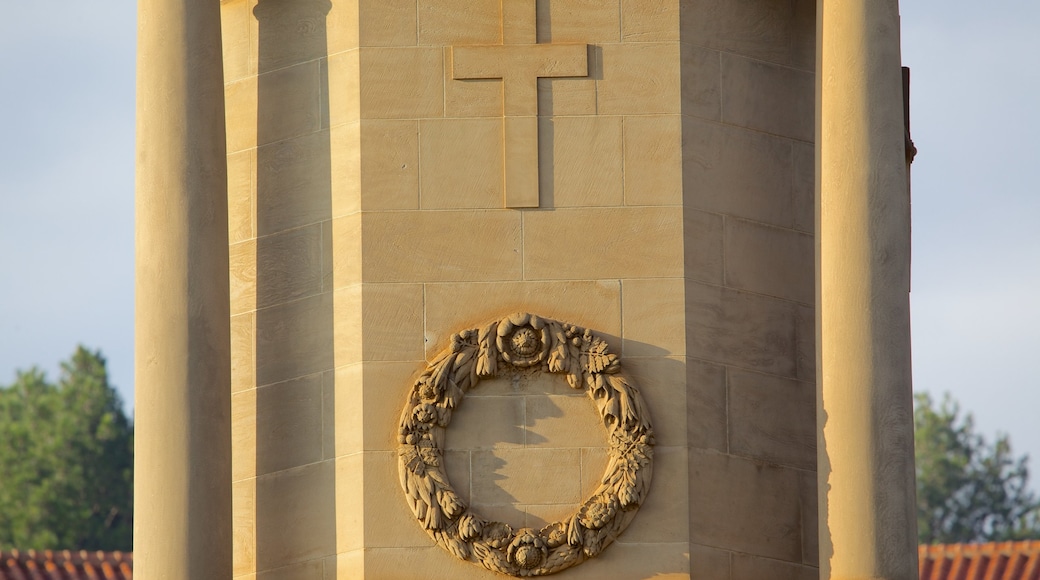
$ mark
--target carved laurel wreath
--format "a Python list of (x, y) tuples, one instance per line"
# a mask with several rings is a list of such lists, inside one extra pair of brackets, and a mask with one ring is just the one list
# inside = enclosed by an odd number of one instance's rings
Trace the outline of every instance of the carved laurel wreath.
[[(401, 485), (414, 516), (439, 545), (462, 560), (479, 563), (490, 570), (519, 577), (553, 574), (597, 555), (624, 530), (647, 495), (651, 480), (654, 437), (649, 415), (637, 387), (621, 371), (618, 356), (609, 352), (607, 342), (587, 329), (526, 313), (517, 313), (478, 329), (465, 330), (452, 336), (451, 346), (436, 357), (410, 390), (399, 424), (399, 468)], [(597, 407), (609, 437), (609, 462), (598, 489), (570, 517), (537, 530), (530, 528), (515, 530), (506, 523), (487, 520), (468, 508), (447, 480), (443, 462), (444, 431), (466, 392), (477, 386), (481, 378), (491, 377), (508, 368), (524, 369), (540, 367), (542, 371), (564, 375), (572, 389), (584, 389)]]

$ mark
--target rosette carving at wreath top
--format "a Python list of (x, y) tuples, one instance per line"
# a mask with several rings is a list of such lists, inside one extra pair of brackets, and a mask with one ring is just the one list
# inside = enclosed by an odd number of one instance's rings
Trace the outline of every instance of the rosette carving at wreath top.
[[(599, 554), (628, 526), (649, 491), (652, 471), (654, 437), (649, 414), (638, 387), (622, 372), (620, 361), (603, 339), (587, 329), (526, 313), (518, 313), (475, 329), (465, 330), (451, 336), (451, 345), (431, 362), (411, 388), (398, 427), (400, 482), (414, 517), (439, 545), (462, 560), (477, 563), (493, 571), (517, 577), (539, 576), (561, 571)], [(478, 386), (480, 380), (512, 369), (536, 369), (564, 376), (571, 388), (584, 390), (595, 405), (609, 437), (608, 464), (599, 486), (571, 516), (537, 530), (532, 528), (513, 529), (508, 523), (488, 520), (469, 508), (449, 483), (443, 462), (444, 432), (467, 391)]]

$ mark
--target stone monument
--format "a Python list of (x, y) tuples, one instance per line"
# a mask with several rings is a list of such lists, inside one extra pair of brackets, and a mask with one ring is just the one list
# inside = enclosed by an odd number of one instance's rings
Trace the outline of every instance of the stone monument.
[(557, 574), (559, 578), (910, 579), (917, 575), (909, 356), (909, 219), (896, 0), (266, 0), (142, 0), (139, 4), (136, 570), (141, 579), (483, 579)]

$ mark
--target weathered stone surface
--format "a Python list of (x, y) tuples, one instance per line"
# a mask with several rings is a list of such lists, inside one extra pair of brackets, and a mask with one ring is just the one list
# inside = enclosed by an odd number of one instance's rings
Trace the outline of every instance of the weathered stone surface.
[[(457, 332), (522, 310), (597, 330), (643, 394), (655, 427), (654, 485), (628, 528), (610, 547), (567, 573), (575, 578), (799, 578), (817, 564), (812, 388), (815, 372), (813, 257), (814, 124), (811, 106), (815, 33), (812, 2), (726, 4), (709, 0), (554, 0), (550, 2), (333, 0), (323, 18), (276, 10), (256, 21), (254, 0), (222, 2), (227, 109), (236, 578), (400, 578), (490, 578), (496, 573), (459, 562), (426, 533), (400, 492), (398, 423), (411, 388)], [(485, 516), (536, 529), (574, 515), (602, 484), (610, 443), (595, 404), (556, 373), (516, 372), (485, 378), (467, 394), (443, 440), (444, 473), (461, 500)], [(531, 66), (527, 49), (559, 61), (561, 71), (580, 60), (585, 68), (562, 77), (517, 74)], [(316, 530), (298, 530), (285, 522), (292, 512), (314, 519)]]

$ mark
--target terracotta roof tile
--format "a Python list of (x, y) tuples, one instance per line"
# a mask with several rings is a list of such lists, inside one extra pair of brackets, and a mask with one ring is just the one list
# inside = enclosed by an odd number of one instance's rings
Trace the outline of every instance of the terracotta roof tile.
[(1010, 542), (978, 544), (969, 544), (925, 545), (919, 546), (919, 562), (920, 580), (1040, 580), (1040, 541)]
[(40, 551), (30, 550), (26, 551), (13, 550), (0, 553), (0, 580), (132, 580), (133, 553), (116, 552), (58, 551), (46, 550)]

